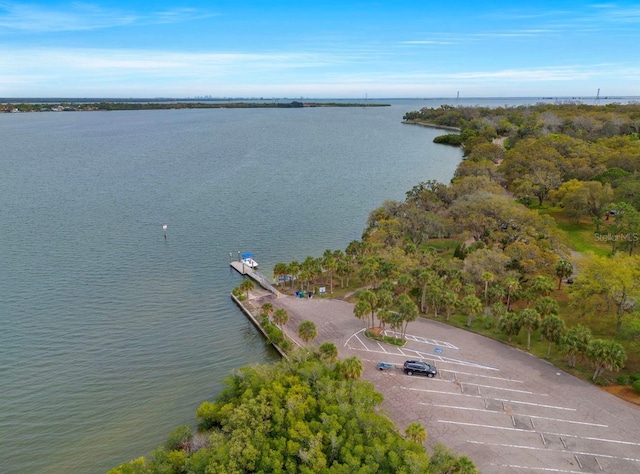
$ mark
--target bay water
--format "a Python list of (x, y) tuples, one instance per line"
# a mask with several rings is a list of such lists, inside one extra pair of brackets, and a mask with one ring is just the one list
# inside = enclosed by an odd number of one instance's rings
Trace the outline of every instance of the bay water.
[(442, 131), (401, 124), (403, 113), (434, 103), (389, 100), (390, 107), (274, 109), (211, 109), (107, 112), (0, 114), (0, 471), (4, 473), (101, 473), (123, 462), (146, 454), (164, 442), (168, 433), (181, 424), (195, 424), (195, 410), (202, 401), (213, 399), (232, 370), (247, 364), (269, 362), (278, 357), (228, 297), (242, 279), (228, 267), (239, 252), (253, 252), (264, 274), (270, 276), (274, 263), (320, 256), (325, 249), (344, 249), (350, 241), (361, 237), (369, 212), (388, 199), (403, 200), (407, 189), (428, 178), (448, 183), (461, 157), (460, 150), (431, 143)]

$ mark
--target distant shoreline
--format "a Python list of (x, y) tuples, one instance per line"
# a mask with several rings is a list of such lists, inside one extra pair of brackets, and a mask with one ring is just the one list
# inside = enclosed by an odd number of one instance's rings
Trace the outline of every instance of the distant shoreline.
[(249, 101), (227, 102), (223, 101), (199, 102), (126, 100), (118, 101), (85, 101), (81, 100), (73, 101), (37, 100), (32, 101), (24, 100), (20, 102), (0, 102), (0, 113), (45, 112), (92, 111), (135, 110), (155, 110), (229, 108), (283, 108), (338, 107), (359, 107), (363, 108), (376, 107), (387, 107), (391, 104), (373, 103), (309, 102), (293, 101), (287, 102), (273, 101), (269, 102), (259, 101)]

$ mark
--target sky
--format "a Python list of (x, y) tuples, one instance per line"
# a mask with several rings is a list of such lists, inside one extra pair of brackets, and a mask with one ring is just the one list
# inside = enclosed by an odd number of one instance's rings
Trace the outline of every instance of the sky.
[(596, 97), (640, 96), (640, 1), (591, 2), (587, 1), (467, 1), (395, 0), (391, 1), (239, 0), (188, 0), (181, 2), (123, 0), (63, 2), (53, 1), (0, 1), (0, 97), (139, 98), (177, 97), (352, 98), (529, 97)]

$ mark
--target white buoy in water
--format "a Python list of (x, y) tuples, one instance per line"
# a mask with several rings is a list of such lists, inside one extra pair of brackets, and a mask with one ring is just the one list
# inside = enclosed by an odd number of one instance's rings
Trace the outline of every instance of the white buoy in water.
[(167, 237), (167, 226), (168, 228), (167, 224), (164, 224), (162, 227), (164, 235), (165, 240)]

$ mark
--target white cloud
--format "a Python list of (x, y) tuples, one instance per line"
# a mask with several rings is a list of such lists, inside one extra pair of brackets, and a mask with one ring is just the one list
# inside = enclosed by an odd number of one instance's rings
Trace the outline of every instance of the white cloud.
[(72, 2), (65, 7), (58, 8), (39, 5), (0, 1), (0, 29), (18, 30), (32, 33), (94, 30), (138, 24), (154, 24), (183, 22), (191, 19), (208, 17), (214, 15), (208, 13), (200, 12), (194, 9), (184, 8), (140, 14), (106, 8), (87, 3)]

